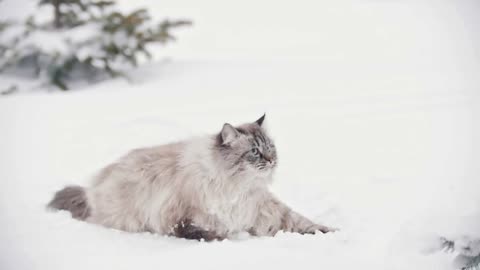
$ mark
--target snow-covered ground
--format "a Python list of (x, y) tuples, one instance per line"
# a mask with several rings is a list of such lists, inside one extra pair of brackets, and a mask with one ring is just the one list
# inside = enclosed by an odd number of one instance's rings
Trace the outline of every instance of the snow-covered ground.
[[(179, 33), (178, 43), (157, 52), (158, 56), (169, 56), (172, 60), (159, 60), (132, 72), (133, 85), (119, 79), (66, 93), (37, 90), (0, 98), (0, 269), (247, 269), (273, 268), (346, 269), (451, 269), (454, 254), (436, 251), (436, 236), (480, 235), (480, 220), (471, 217), (480, 214), (479, 124), (480, 50), (477, 14), (480, 8), (474, 1), (445, 2), (379, 1), (354, 2), (350, 1), (295, 1), (287, 4), (280, 1), (186, 1), (122, 1), (122, 6), (145, 5), (160, 15), (192, 17), (196, 25)], [(243, 238), (210, 243), (183, 240), (148, 234), (129, 234), (73, 220), (68, 213), (50, 213), (44, 208), (55, 191), (67, 184), (87, 185), (90, 177), (97, 169), (135, 147), (164, 143), (199, 134), (218, 132), (225, 121), (234, 124), (256, 120), (264, 111), (279, 152), (279, 166), (272, 190), (295, 209), (316, 221), (340, 228), (340, 232), (323, 235), (302, 235), (282, 233), (273, 238)], [(19, 79), (1, 76), (0, 85)]]

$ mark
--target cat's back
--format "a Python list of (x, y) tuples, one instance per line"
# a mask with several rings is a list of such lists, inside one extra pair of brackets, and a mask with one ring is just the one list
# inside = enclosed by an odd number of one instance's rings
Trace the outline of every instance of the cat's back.
[(149, 147), (139, 148), (132, 150), (115, 162), (103, 168), (95, 178), (94, 183), (94, 187), (108, 182), (128, 181), (126, 182), (149, 181), (153, 181), (161, 177), (162, 175), (175, 174), (178, 166), (178, 159), (184, 147), (184, 143), (180, 142), (166, 144)]
[(175, 142), (177, 143), (172, 143), (143, 148), (139, 148), (132, 150), (120, 160), (123, 162), (135, 166), (147, 165), (157, 163), (168, 163), (176, 161), (179, 157), (184, 147), (185, 143), (181, 142)]

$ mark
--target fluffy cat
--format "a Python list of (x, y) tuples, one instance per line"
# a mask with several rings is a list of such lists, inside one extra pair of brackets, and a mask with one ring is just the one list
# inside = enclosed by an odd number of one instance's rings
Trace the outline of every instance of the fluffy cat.
[(235, 127), (227, 123), (218, 134), (183, 141), (149, 148), (137, 149), (104, 168), (98, 174), (90, 187), (69, 186), (57, 192), (49, 204), (50, 208), (68, 210), (74, 218), (129, 232), (141, 232), (146, 231), (190, 239), (204, 240), (225, 239), (244, 231), (257, 236), (273, 236), (279, 231), (304, 233), (329, 232), (333, 229), (315, 223), (292, 210), (273, 195), (268, 189), (268, 185), (272, 180), (272, 175), (277, 165), (277, 155), (274, 143), (269, 137), (263, 125), (265, 114), (257, 121)]

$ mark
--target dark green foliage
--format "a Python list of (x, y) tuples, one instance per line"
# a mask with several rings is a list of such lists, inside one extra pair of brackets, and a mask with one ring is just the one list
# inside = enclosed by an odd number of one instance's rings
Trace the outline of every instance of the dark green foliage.
[(462, 270), (480, 270), (480, 254), (474, 257), (471, 257), (469, 261), (466, 263), (465, 267), (462, 268)]
[(473, 245), (478, 244), (478, 240), (476, 241), (471, 241), (469, 246), (457, 247), (455, 241), (447, 239), (442, 237), (441, 240), (442, 245), (442, 249), (448, 252), (457, 252), (459, 253), (456, 260), (462, 264), (459, 269), (464, 270), (480, 270), (480, 254), (471, 254), (474, 249)]
[(440, 238), (442, 249), (448, 252), (453, 252), (455, 249), (455, 242), (451, 240), (447, 239), (443, 237)]
[(171, 22), (167, 20), (161, 23), (155, 28), (142, 29), (142, 27), (150, 18), (147, 10), (141, 9), (127, 14), (123, 14), (119, 12), (113, 12), (104, 18), (102, 30), (112, 35), (114, 35), (119, 32), (124, 32), (128, 38), (132, 38), (136, 41), (136, 45), (126, 44), (119, 44), (112, 42), (104, 45), (103, 49), (107, 54), (104, 60), (106, 65), (109, 66), (109, 60), (114, 60), (118, 57), (123, 58), (135, 67), (138, 63), (138, 54), (144, 54), (147, 58), (151, 58), (151, 55), (147, 49), (147, 45), (151, 43), (166, 43), (175, 39), (169, 32), (172, 28), (191, 24), (190, 22), (181, 20)]
[(0, 90), (0, 95), (8, 95), (13, 93), (17, 91), (18, 90), (17, 86), (12, 85), (7, 88), (3, 90)]
[[(102, 13), (105, 8), (114, 5), (114, 1), (107, 1), (75, 0), (41, 0), (39, 4), (42, 5), (49, 5), (53, 6), (54, 14), (53, 26), (58, 29), (63, 28), (68, 28), (80, 25), (85, 23), (89, 20), (98, 18), (94, 14), (93, 9), (99, 9)], [(82, 19), (80, 15), (86, 15), (81, 13), (88, 13), (87, 19)]]
[[(53, 11), (50, 21), (38, 23), (35, 16), (31, 16), (24, 22), (20, 24), (22, 30), (9, 40), (0, 40), (0, 72), (14, 72), (25, 76), (46, 77), (49, 83), (54, 85), (63, 90), (68, 90), (70, 82), (84, 81), (93, 82), (109, 77), (124, 76), (120, 69), (126, 65), (137, 66), (141, 59), (148, 59), (152, 57), (148, 49), (151, 44), (163, 44), (175, 40), (170, 31), (174, 28), (192, 24), (186, 20), (164, 21), (157, 24), (152, 24), (148, 11), (144, 9), (135, 10), (128, 13), (124, 13), (114, 10), (114, 1), (72, 0), (40, 0), (40, 6), (51, 6)], [(33, 36), (44, 35), (59, 38), (65, 49), (60, 49), (38, 46)], [(0, 22), (0, 32), (7, 30), (12, 24), (5, 22)], [(84, 31), (79, 41), (75, 34), (77, 30)]]

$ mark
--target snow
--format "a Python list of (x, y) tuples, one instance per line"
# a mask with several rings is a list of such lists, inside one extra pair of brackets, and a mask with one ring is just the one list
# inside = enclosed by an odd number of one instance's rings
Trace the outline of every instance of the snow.
[[(153, 14), (192, 18), (196, 24), (190, 29), (182, 29), (177, 44), (157, 50), (157, 57), (168, 56), (173, 60), (159, 60), (131, 72), (132, 83), (117, 79), (65, 93), (37, 89), (0, 98), (0, 269), (251, 269), (270, 268), (351, 269), (453, 269), (454, 254), (438, 251), (437, 236), (459, 239), (465, 236), (479, 237), (480, 224), (478, 123), (480, 70), (477, 18), (478, 5), (472, 1), (447, 2), (371, 1), (367, 3), (301, 1), (288, 4), (266, 1), (253, 6), (253, 1), (230, 3), (214, 0), (205, 1), (167, 0), (157, 5), (155, 1), (119, 1), (126, 8), (141, 4), (150, 7)], [(338, 233), (322, 235), (300, 235), (282, 232), (273, 238), (255, 238), (243, 235), (236, 239), (210, 243), (190, 241), (149, 234), (131, 234), (73, 220), (68, 213), (46, 211), (45, 206), (55, 191), (68, 184), (88, 185), (89, 177), (99, 168), (135, 147), (164, 143), (200, 134), (218, 132), (225, 121), (236, 124), (257, 119), (264, 111), (279, 152), (279, 166), (272, 190), (293, 208), (315, 221), (341, 228)], [(0, 86), (15, 82), (32, 83), (0, 75)], [(250, 16), (244, 15), (253, 7)], [(270, 20), (259, 24), (267, 16)]]

